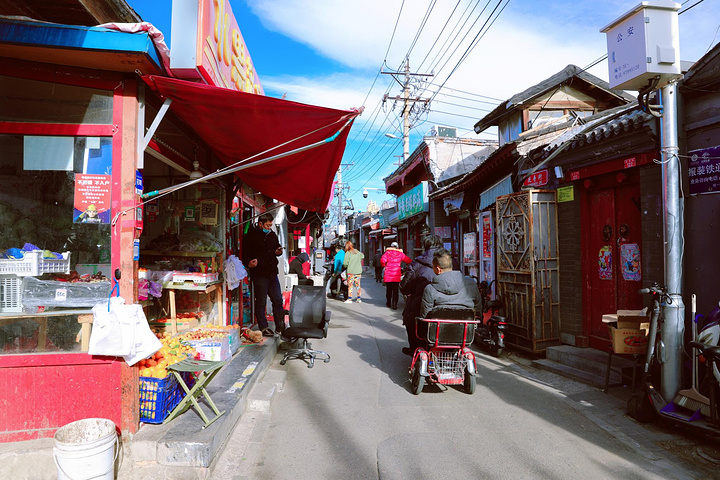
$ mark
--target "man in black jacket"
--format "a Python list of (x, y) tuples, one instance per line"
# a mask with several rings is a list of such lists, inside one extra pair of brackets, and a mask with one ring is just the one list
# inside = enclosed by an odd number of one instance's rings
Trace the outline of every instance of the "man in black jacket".
[(403, 323), (405, 326), (408, 339), (409, 347), (403, 347), (402, 352), (408, 355), (413, 355), (416, 348), (422, 345), (416, 335), (416, 319), (420, 314), (420, 309), (423, 293), (425, 288), (435, 277), (432, 264), (433, 256), (435, 250), (442, 247), (442, 240), (437, 235), (430, 235), (424, 238), (423, 245), (425, 250), (423, 254), (415, 258), (404, 275), (400, 284), (400, 290), (402, 294), (407, 296), (403, 313)]
[[(243, 263), (247, 268), (254, 290), (255, 317), (259, 328), (265, 336), (273, 336), (275, 332), (281, 335), (284, 329), (284, 314), (283, 302), (280, 284), (278, 278), (278, 262), (277, 257), (281, 255), (283, 250), (275, 233), (272, 229), (273, 223), (273, 217), (267, 213), (259, 215), (257, 225), (251, 226), (243, 240)], [(266, 315), (266, 304), (268, 295), (271, 299), (276, 332), (269, 327)]]
[(306, 252), (301, 252), (290, 262), (289, 267), (289, 273), (294, 274), (298, 276), (298, 285), (314, 285), (313, 280), (307, 277), (303, 270), (303, 264), (309, 261), (309, 256)]

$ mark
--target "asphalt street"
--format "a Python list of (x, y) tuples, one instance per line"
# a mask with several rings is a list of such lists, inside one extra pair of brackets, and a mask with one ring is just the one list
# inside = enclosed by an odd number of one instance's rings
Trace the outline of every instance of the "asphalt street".
[(402, 303), (396, 312), (385, 307), (385, 287), (364, 275), (362, 304), (327, 299), (327, 307), (333, 314), (327, 339), (313, 341), (313, 347), (331, 353), (331, 363), (317, 362), (311, 370), (299, 359), (280, 366), (281, 350), (270, 369), (286, 371), (282, 391), (273, 398), (270, 412), (247, 412), (242, 418), (219, 460), (213, 478), (234, 479), (459, 479), (537, 479), (617, 478), (628, 479), (713, 478), (713, 472), (679, 453), (687, 442), (667, 430), (643, 427), (626, 416), (621, 400), (591, 387), (531, 368), (510, 351), (497, 358), (479, 352), (477, 359), (477, 391), (471, 396), (461, 388), (426, 385), (420, 395), (412, 395), (408, 371), (412, 359), (400, 352), (407, 340), (401, 317)]

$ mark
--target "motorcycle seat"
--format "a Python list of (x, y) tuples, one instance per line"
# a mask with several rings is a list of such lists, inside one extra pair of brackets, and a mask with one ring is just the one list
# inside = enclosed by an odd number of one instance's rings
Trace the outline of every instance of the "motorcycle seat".
[(720, 346), (710, 346), (697, 342), (693, 342), (689, 342), (691, 346), (700, 350), (702, 354), (710, 360), (720, 360)]

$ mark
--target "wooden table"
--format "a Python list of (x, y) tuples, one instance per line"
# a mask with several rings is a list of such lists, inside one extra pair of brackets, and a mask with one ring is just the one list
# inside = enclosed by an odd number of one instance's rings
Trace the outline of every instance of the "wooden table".
[(209, 294), (215, 292), (216, 303), (218, 308), (218, 318), (221, 325), (224, 325), (224, 308), (222, 304), (223, 290), (221, 285), (225, 284), (221, 281), (217, 281), (209, 284), (195, 284), (188, 282), (182, 284), (172, 283), (164, 284), (162, 288), (168, 291), (168, 295), (170, 310), (170, 314), (172, 334), (177, 333), (177, 322), (175, 296), (175, 291), (191, 291), (205, 294)]

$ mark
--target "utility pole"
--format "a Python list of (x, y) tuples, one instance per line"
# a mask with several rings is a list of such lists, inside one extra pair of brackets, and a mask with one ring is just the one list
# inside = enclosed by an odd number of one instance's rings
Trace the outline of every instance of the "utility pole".
[(338, 169), (337, 176), (337, 181), (336, 185), (338, 201), (338, 236), (340, 236), (340, 225), (344, 225), (343, 214), (344, 210), (343, 201), (343, 192), (345, 185), (342, 181), (342, 171), (344, 166), (346, 168), (353, 165), (352, 163), (350, 164), (341, 164)]
[(383, 74), (391, 75), (403, 88), (402, 96), (389, 97), (386, 93), (383, 99), (383, 103), (390, 99), (403, 102), (403, 158), (406, 162), (409, 156), (409, 132), (411, 127), (410, 120), (410, 113), (414, 104), (420, 102), (426, 105), (430, 102), (430, 98), (425, 98), (417, 97), (411, 98), (409, 89), (411, 77), (432, 77), (434, 74), (410, 73), (409, 58), (408, 56), (405, 61), (404, 76), (404, 81), (401, 82), (396, 76), (400, 74), (397, 72), (380, 72)]

